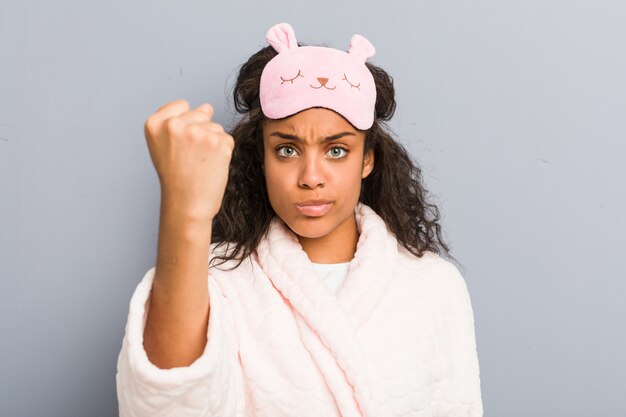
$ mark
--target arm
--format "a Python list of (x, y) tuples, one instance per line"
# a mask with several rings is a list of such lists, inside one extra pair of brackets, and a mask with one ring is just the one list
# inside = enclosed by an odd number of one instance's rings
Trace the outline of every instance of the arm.
[(440, 265), (433, 272), (442, 285), (440, 326), (443, 332), (441, 336), (442, 343), (439, 347), (438, 355), (447, 370), (446, 375), (436, 385), (435, 415), (442, 417), (483, 417), (483, 407), (481, 393), (480, 376), (473, 311), (467, 285), (459, 270), (450, 262), (444, 261), (443, 269)]
[(220, 209), (225, 190), (234, 143), (232, 136), (225, 133), (222, 126), (211, 120), (213, 109), (207, 102), (192, 111), (186, 100), (176, 100), (163, 106), (147, 119), (144, 129), (150, 154), (161, 184), (161, 206), (158, 248), (155, 275), (150, 298), (151, 306), (146, 323), (144, 345), (149, 358), (153, 363), (163, 369), (189, 365), (200, 356), (207, 341), (206, 334), (209, 317), (209, 294), (207, 280), (212, 221)]
[(150, 299), (150, 305), (144, 335), (144, 347), (151, 362), (163, 369), (190, 365), (201, 355), (207, 342), (206, 331), (209, 319), (208, 260), (211, 232), (211, 221), (196, 220), (177, 209), (164, 198), (162, 205), (156, 267)]
[(210, 319), (205, 334), (208, 341), (200, 357), (190, 365), (168, 369), (162, 369), (156, 366), (149, 360), (143, 344), (146, 317), (150, 308), (150, 294), (155, 276), (155, 268), (150, 268), (137, 287), (131, 299), (125, 333), (117, 364), (116, 385), (120, 417), (150, 417), (158, 415), (163, 417), (220, 416), (241, 416), (245, 407), (244, 400), (243, 378), (238, 358), (237, 342), (235, 334), (232, 314), (227, 302), (215, 280), (209, 274), (208, 281), (211, 309)]
[(456, 320), (453, 325), (456, 330), (454, 334), (456, 343), (455, 362), (456, 370), (454, 384), (457, 394), (459, 417), (483, 417), (483, 407), (481, 393), (479, 364), (477, 350), (474, 315), (470, 297), (466, 283), (458, 270), (454, 268), (453, 275), (456, 281), (456, 294), (458, 302), (458, 312), (453, 316)]
[(117, 391), (121, 417), (176, 416), (235, 416), (241, 413), (244, 398), (241, 368), (239, 364), (234, 321), (225, 298), (208, 271), (212, 220), (219, 210), (228, 178), (228, 170), (234, 145), (233, 138), (211, 119), (213, 109), (207, 102), (193, 111), (185, 100), (176, 100), (162, 107), (145, 122), (145, 135), (152, 160), (159, 176), (162, 194), (156, 267), (149, 270), (137, 288), (131, 300), (125, 335), (118, 360)]

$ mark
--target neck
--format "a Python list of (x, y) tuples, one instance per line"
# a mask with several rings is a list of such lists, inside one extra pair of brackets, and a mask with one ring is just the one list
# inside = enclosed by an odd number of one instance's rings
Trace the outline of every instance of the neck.
[(317, 238), (311, 238), (303, 237), (298, 235), (298, 239), (303, 249), (307, 254), (311, 262), (327, 264), (349, 262), (353, 259), (359, 237), (355, 216), (351, 216), (330, 233), (324, 236)]

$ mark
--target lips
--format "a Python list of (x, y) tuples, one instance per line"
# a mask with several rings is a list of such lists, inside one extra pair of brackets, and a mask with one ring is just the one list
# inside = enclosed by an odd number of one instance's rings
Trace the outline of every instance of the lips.
[(332, 206), (332, 202), (328, 200), (307, 200), (296, 204), (296, 208), (303, 214), (307, 216), (314, 217), (318, 217), (322, 216), (328, 212)]
[(295, 203), (299, 206), (314, 206), (326, 204), (331, 203), (331, 201), (329, 200), (318, 199), (316, 200), (308, 200), (297, 203)]

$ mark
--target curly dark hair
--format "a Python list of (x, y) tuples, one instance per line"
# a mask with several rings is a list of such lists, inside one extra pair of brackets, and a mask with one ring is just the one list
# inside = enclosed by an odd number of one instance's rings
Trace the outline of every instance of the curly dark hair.
[[(427, 192), (423, 184), (421, 170), (402, 145), (393, 139), (385, 122), (391, 119), (396, 107), (394, 86), (392, 77), (380, 67), (366, 62), (367, 67), (373, 75), (376, 87), (375, 122), (366, 132), (363, 155), (374, 148), (374, 169), (363, 181), (359, 201), (369, 206), (381, 217), (403, 247), (419, 258), (429, 251), (454, 259), (442, 237), (439, 208), (427, 201)], [(258, 104), (260, 79), (263, 68), (277, 53), (272, 46), (266, 46), (254, 54), (241, 66), (232, 92), (235, 110), (243, 116), (229, 132), (234, 137), (235, 145), (230, 164), (229, 177), (221, 208), (213, 221), (212, 242), (217, 242), (216, 248), (226, 245), (228, 251), (213, 256), (211, 262), (220, 261), (219, 265), (233, 259), (238, 261), (234, 268), (253, 252), (268, 230), (272, 219), (276, 215), (270, 204), (262, 167), (264, 155), (262, 129), (262, 124), (265, 118)]]

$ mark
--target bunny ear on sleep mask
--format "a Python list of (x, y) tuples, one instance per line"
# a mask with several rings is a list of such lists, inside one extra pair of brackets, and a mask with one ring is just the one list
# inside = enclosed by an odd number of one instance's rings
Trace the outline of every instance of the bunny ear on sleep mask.
[(374, 79), (365, 62), (375, 54), (375, 48), (366, 38), (357, 34), (353, 35), (347, 52), (334, 48), (314, 46), (298, 46), (294, 30), (288, 23), (279, 23), (268, 30), (265, 37), (268, 43), (279, 53), (267, 63), (261, 74), (259, 99), (263, 114), (270, 119), (278, 119), (292, 115), (308, 108), (319, 107), (330, 109), (340, 114), (359, 130), (369, 129), (373, 125), (375, 111), (376, 89)]

